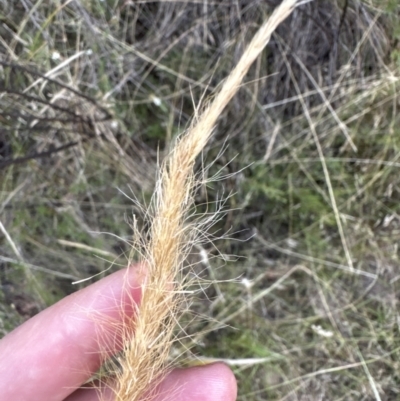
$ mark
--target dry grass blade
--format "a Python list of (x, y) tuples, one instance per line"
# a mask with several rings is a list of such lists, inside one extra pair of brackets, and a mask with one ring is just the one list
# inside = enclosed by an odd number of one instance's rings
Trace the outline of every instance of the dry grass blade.
[(191, 205), (194, 182), (193, 169), (196, 158), (203, 149), (209, 139), (218, 118), (228, 103), (232, 99), (253, 62), (264, 48), (279, 23), (289, 16), (296, 4), (296, 0), (284, 0), (259, 30), (245, 51), (236, 67), (227, 78), (215, 98), (194, 121), (185, 135), (180, 138), (162, 167), (154, 198), (154, 212), (150, 230), (150, 239), (145, 248), (146, 252), (144, 263), (147, 268), (147, 279), (143, 287), (142, 303), (136, 319), (134, 339), (127, 341), (121, 363), (123, 372), (119, 375), (116, 396), (117, 401), (134, 401), (150, 396), (149, 386), (161, 378), (165, 370), (166, 362), (173, 339), (173, 330), (180, 304), (180, 284), (177, 278), (188, 251), (188, 246), (193, 235), (189, 225), (185, 224), (186, 212)]

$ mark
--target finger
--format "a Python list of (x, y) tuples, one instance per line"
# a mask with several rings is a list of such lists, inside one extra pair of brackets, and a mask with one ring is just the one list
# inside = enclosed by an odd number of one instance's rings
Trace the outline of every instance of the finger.
[(140, 297), (140, 283), (143, 272), (138, 266), (117, 272), (90, 286), (67, 297), (34, 317), (0, 340), (0, 390), (1, 398), (5, 400), (31, 401), (33, 396), (37, 400), (56, 401), (63, 400), (91, 376), (100, 366), (106, 353), (115, 352), (120, 344), (121, 328), (134, 315), (135, 307)]
[[(168, 374), (157, 390), (157, 395), (154, 401), (232, 401), (236, 400), (237, 389), (235, 377), (230, 369), (225, 365), (221, 363), (217, 363), (211, 365), (186, 369), (177, 369)], [(82, 389), (77, 391), (64, 401), (114, 401), (113, 393), (109, 390), (102, 392), (92, 389)]]

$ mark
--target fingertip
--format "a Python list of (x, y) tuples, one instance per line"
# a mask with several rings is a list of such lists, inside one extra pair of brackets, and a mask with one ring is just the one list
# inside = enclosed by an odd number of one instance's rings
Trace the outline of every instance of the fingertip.
[(216, 371), (215, 373), (220, 377), (221, 387), (220, 385), (221, 400), (235, 401), (237, 397), (237, 383), (236, 378), (233, 372), (226, 364), (219, 362), (210, 366)]
[(208, 398), (211, 400), (232, 401), (235, 401), (237, 397), (237, 382), (235, 377), (231, 369), (224, 363), (219, 362), (208, 365), (202, 367), (205, 377), (208, 381), (209, 390), (213, 391), (212, 392), (213, 396)]
[(166, 378), (160, 386), (159, 396), (155, 399), (158, 401), (168, 401), (173, 398), (176, 401), (235, 401), (237, 394), (237, 385), (235, 377), (233, 373), (229, 367), (222, 363), (218, 362), (209, 365), (194, 367), (187, 369), (178, 369), (171, 372)]

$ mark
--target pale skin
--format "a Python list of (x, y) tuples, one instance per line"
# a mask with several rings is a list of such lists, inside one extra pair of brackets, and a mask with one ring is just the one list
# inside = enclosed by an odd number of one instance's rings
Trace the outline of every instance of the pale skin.
[[(137, 268), (132, 267), (128, 270), (121, 270), (69, 296), (35, 316), (7, 335), (0, 342), (0, 397), (5, 400), (26, 401), (38, 400), (47, 401), (113, 401), (112, 391), (105, 389), (101, 394), (94, 388), (80, 388), (100, 366), (105, 352), (111, 354), (117, 352), (120, 337), (114, 327), (121, 327), (122, 321), (129, 322), (140, 299), (141, 293)], [(236, 381), (230, 369), (220, 362), (207, 366), (172, 370), (158, 387), (158, 395), (155, 401), (234, 401), (236, 397)]]

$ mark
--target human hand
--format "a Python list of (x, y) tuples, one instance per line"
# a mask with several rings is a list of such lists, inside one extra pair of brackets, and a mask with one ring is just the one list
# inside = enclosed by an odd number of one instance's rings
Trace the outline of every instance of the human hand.
[[(69, 296), (35, 316), (7, 335), (0, 342), (0, 392), (2, 400), (23, 401), (82, 401), (113, 400), (112, 391), (105, 390), (101, 396), (96, 389), (78, 389), (100, 368), (106, 349), (108, 354), (115, 353), (120, 342), (118, 330), (111, 330), (134, 316), (135, 305), (140, 301), (140, 280), (135, 269), (132, 268), (115, 273), (88, 287)], [(223, 364), (218, 363), (206, 366), (172, 370), (159, 386), (157, 401), (166, 399), (162, 395), (173, 394), (174, 401), (234, 401), (236, 397), (236, 383), (232, 372)], [(122, 288), (129, 288), (128, 292)]]

